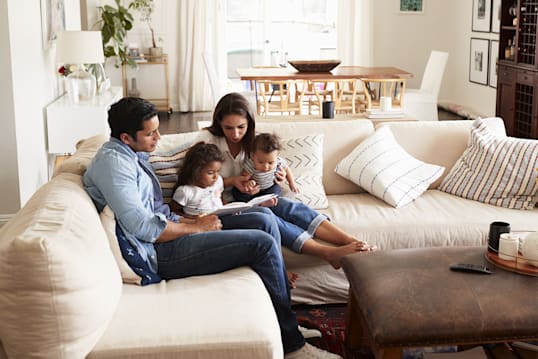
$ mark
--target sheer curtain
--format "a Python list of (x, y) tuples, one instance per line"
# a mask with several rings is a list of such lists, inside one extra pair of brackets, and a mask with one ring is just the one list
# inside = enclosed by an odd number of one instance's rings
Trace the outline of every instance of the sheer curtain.
[(373, 0), (338, 0), (338, 7), (336, 27), (337, 27), (337, 50), (338, 58), (342, 61), (342, 65), (372, 66), (373, 60)]
[(183, 0), (179, 2), (178, 41), (178, 97), (179, 111), (211, 111), (214, 105), (210, 86), (203, 62), (203, 53), (212, 53), (218, 76), (226, 76), (226, 55), (218, 56), (218, 54), (225, 54), (225, 29), (224, 0)]

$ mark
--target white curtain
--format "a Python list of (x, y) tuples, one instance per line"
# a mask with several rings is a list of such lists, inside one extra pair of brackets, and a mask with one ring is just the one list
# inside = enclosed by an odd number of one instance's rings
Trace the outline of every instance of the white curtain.
[(225, 75), (226, 62), (225, 37), (225, 13), (223, 0), (181, 0), (179, 6), (178, 37), (179, 41), (178, 48), (178, 97), (179, 111), (212, 111), (214, 104), (208, 79), (205, 69), (202, 56), (204, 52), (213, 54), (218, 74)]
[(338, 58), (342, 61), (342, 65), (372, 66), (373, 62), (373, 0), (338, 0), (338, 6), (336, 26), (337, 28), (337, 48)]

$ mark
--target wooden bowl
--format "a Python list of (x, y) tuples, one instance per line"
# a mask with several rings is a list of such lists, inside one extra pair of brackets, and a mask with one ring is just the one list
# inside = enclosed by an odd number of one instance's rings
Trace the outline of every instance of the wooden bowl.
[(339, 60), (306, 60), (302, 61), (288, 61), (288, 63), (298, 71), (301, 72), (329, 72), (342, 62)]

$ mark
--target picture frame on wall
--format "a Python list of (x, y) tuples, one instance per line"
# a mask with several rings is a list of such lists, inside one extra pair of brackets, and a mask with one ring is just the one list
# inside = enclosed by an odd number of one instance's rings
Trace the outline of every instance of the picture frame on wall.
[(483, 32), (490, 32), (491, 24), (491, 0), (473, 0), (472, 23), (472, 31)]
[(491, 32), (494, 33), (498, 33), (500, 32), (501, 8), (501, 0), (492, 0), (491, 21)]
[(424, 13), (424, 0), (400, 0), (400, 3), (399, 12), (405, 14), (420, 14)]
[(488, 83), (490, 87), (497, 88), (497, 63), (499, 52), (499, 40), (490, 40), (489, 49), (489, 70)]
[(40, 6), (41, 8), (41, 20), (43, 43), (43, 47), (45, 50), (51, 47), (55, 41), (59, 32), (65, 30), (66, 28), (65, 0), (41, 0)]
[(471, 38), (470, 45), (469, 72), (469, 81), (475, 83), (488, 86), (489, 64), (489, 39)]

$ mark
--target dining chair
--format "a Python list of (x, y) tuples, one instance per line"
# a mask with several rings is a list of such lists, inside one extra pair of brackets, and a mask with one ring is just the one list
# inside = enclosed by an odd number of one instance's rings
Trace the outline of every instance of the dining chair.
[(258, 113), (263, 116), (266, 116), (272, 113), (289, 114), (299, 115), (302, 114), (302, 105), (305, 88), (304, 80), (290, 81), (292, 80), (256, 80), (258, 99)]
[[(335, 101), (335, 81), (311, 79), (303, 82), (302, 81), (302, 85), (306, 86), (302, 94), (303, 98), (302, 102), (303, 106), (307, 107), (309, 115), (319, 114), (321, 113), (322, 105), (323, 101)], [(301, 87), (301, 82), (296, 85)]]
[(336, 113), (350, 113), (355, 114), (361, 112), (361, 108), (366, 107), (365, 91), (361, 87), (360, 81), (356, 79), (344, 79), (335, 81), (335, 109)]
[(448, 53), (434, 50), (431, 53), (424, 72), (420, 87), (419, 89), (408, 89), (403, 104), (404, 113), (420, 121), (438, 121), (438, 97), (449, 54)]
[(405, 79), (395, 78), (382, 78), (378, 79), (372, 78), (362, 80), (364, 84), (366, 101), (366, 108), (370, 109), (379, 107), (381, 97), (390, 97), (391, 101), (392, 107), (401, 108), (404, 101), (404, 96), (407, 97), (406, 87), (406, 83)]

